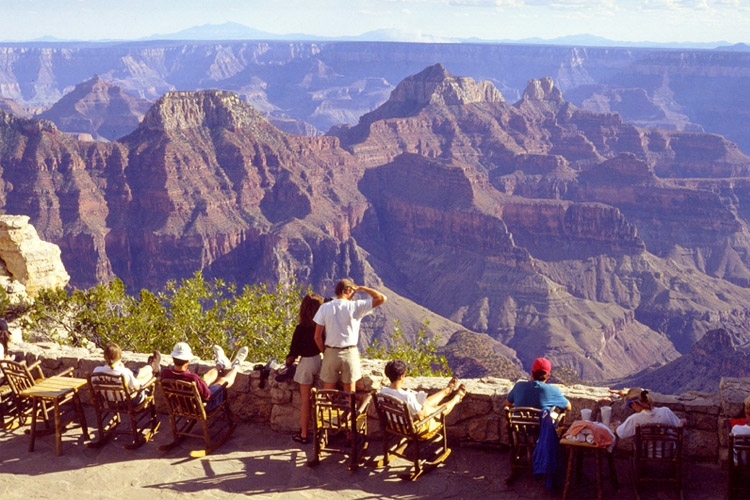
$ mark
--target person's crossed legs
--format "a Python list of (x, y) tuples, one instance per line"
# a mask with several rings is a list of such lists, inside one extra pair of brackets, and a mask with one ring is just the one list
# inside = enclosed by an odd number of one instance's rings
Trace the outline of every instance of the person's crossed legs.
[(466, 395), (466, 390), (463, 384), (458, 387), (458, 390), (452, 398), (442, 405), (441, 402), (453, 392), (458, 384), (457, 378), (453, 377), (445, 388), (437, 392), (426, 397), (421, 413), (425, 416), (429, 415), (435, 411), (441, 406), (446, 406), (445, 415), (449, 414), (462, 399)]

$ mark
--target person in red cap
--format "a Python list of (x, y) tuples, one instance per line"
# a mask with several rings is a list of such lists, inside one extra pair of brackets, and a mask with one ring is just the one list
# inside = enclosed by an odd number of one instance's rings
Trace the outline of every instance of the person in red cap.
[(564, 397), (558, 388), (546, 383), (550, 375), (551, 369), (551, 365), (550, 361), (544, 358), (537, 358), (532, 365), (531, 376), (530, 380), (524, 380), (517, 382), (513, 388), (507, 396), (507, 406), (530, 407), (541, 409), (548, 409), (554, 407), (570, 410), (571, 406), (570, 402)]

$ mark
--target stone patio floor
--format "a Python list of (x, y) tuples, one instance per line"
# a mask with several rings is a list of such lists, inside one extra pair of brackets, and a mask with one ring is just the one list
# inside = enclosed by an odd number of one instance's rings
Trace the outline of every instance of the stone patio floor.
[[(124, 450), (117, 439), (96, 450), (84, 447), (80, 429), (71, 429), (63, 437), (63, 456), (55, 456), (54, 436), (38, 437), (34, 453), (27, 452), (29, 438), (21, 429), (0, 432), (0, 500), (78, 498), (84, 499), (201, 498), (229, 498), (245, 495), (260, 499), (305, 499), (335, 496), (335, 500), (388, 498), (399, 499), (439, 498), (450, 499), (534, 499), (561, 498), (561, 492), (547, 493), (542, 484), (525, 474), (510, 486), (504, 485), (509, 469), (507, 451), (463, 447), (458, 443), (452, 445), (453, 453), (443, 465), (411, 483), (397, 477), (407, 470), (408, 462), (396, 459), (389, 468), (362, 467), (354, 472), (347, 471), (343, 455), (327, 455), (316, 469), (304, 465), (312, 455), (313, 445), (298, 446), (288, 434), (276, 433), (261, 425), (240, 424), (229, 441), (207, 458), (191, 459), (188, 451), (199, 448), (203, 441), (188, 439), (176, 448), (165, 453), (158, 451), (157, 446), (171, 441), (167, 419), (162, 415), (162, 426), (154, 441), (134, 451)], [(716, 465), (686, 464), (684, 499), (726, 499), (726, 471)], [(627, 459), (617, 459), (617, 465), (621, 488), (615, 492), (608, 481), (605, 485), (604, 497), (608, 499), (634, 499)], [(642, 499), (677, 499), (673, 491), (665, 487), (647, 487), (642, 489)], [(596, 485), (591, 482), (570, 495), (576, 499), (596, 498)], [(372, 442), (368, 452), (374, 458), (382, 449), (381, 442)], [(593, 462), (585, 462), (586, 475), (593, 477)], [(94, 415), (87, 412), (88, 422), (95, 422)]]

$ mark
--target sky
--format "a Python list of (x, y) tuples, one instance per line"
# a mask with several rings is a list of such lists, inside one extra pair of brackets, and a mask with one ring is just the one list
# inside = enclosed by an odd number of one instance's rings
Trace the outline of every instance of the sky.
[(750, 0), (171, 0), (0, 0), (0, 39), (24, 41), (46, 36), (64, 39), (92, 40), (101, 39), (133, 39), (151, 35), (171, 33), (197, 25), (235, 22), (260, 30), (277, 34), (296, 33), (325, 36), (351, 36), (378, 29), (393, 29), (415, 34), (451, 38), (475, 37), (488, 40), (561, 37), (567, 35), (590, 34), (618, 41), (693, 42), (750, 42)]

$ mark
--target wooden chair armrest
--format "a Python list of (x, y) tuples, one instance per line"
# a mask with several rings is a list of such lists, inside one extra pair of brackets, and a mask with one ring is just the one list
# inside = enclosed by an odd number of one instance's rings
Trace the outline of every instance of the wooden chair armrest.
[(72, 373), (74, 369), (73, 367), (69, 367), (56, 375), (61, 377), (64, 376), (68, 376), (72, 377)]
[[(41, 360), (37, 360), (37, 361), (27, 366), (29, 373), (33, 373), (32, 372), (32, 370), (36, 369), (39, 376), (34, 379), (36, 380), (43, 379), (45, 378), (41, 368)], [(32, 374), (32, 378), (34, 375)]]
[(429, 420), (438, 416), (442, 414), (446, 411), (447, 407), (444, 405), (437, 408), (436, 410), (419, 421), (413, 424), (415, 428), (421, 427), (424, 423), (429, 421)]
[(140, 388), (135, 390), (131, 393), (131, 397), (140, 393), (148, 389), (149, 389), (155, 385), (157, 380), (156, 378), (152, 376), (152, 377), (142, 384)]

